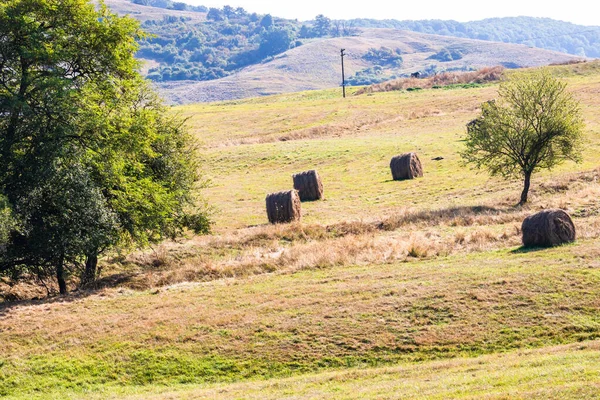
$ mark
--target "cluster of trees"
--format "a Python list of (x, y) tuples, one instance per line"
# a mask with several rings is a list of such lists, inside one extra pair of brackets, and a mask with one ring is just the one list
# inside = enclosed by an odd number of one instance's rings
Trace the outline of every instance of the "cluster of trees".
[(393, 67), (401, 67), (403, 60), (401, 55), (401, 51), (399, 48), (391, 49), (387, 47), (380, 47), (379, 49), (375, 48), (370, 48), (362, 57), (362, 58), (375, 64), (375, 65)]
[(296, 21), (251, 13), (240, 7), (235, 8), (227, 5), (222, 8), (206, 7), (185, 8), (167, 0), (132, 0), (138, 3), (157, 7), (206, 12), (207, 21), (194, 23), (190, 17), (164, 16), (162, 20), (147, 20), (142, 25), (143, 29), (153, 35), (140, 41), (138, 57), (158, 62), (159, 66), (150, 69), (147, 78), (157, 82), (184, 80), (209, 80), (221, 78), (243, 67), (266, 60), (291, 48), (301, 45), (300, 39), (323, 37), (354, 36), (359, 30), (349, 21), (334, 21), (319, 14), (311, 24), (302, 26)]
[(357, 72), (346, 80), (348, 85), (353, 86), (369, 85), (382, 82), (383, 81), (397, 78), (403, 61), (401, 54), (401, 50), (397, 48), (393, 49), (386, 47), (380, 47), (379, 49), (375, 48), (370, 48), (361, 58), (374, 64), (373, 67), (366, 68)]
[(183, 127), (181, 118), (171, 115), (137, 72), (138, 62), (133, 57), (138, 47), (135, 41), (145, 37), (135, 20), (114, 15), (103, 5), (98, 6), (85, 0), (61, 0), (61, 7), (48, 0), (6, 0), (0, 4), (0, 273), (14, 280), (34, 277), (43, 282), (55, 278), (61, 293), (67, 292), (67, 279), (70, 274), (80, 275), (82, 284), (96, 279), (98, 256), (115, 246), (142, 245), (177, 235), (187, 227), (199, 233), (209, 228), (207, 214), (196, 208), (195, 189), (199, 181), (192, 140)]
[(259, 62), (301, 44), (297, 41), (299, 26), (295, 21), (274, 18), (270, 15), (259, 16), (255, 13), (248, 13), (244, 9), (226, 6), (221, 9), (209, 8), (206, 22), (194, 23), (188, 17), (165, 16), (162, 20), (150, 20), (143, 23), (142, 27), (155, 36), (140, 41), (139, 57), (156, 61), (161, 64), (157, 67), (149, 70), (148, 78), (155, 81), (192, 80), (209, 80), (223, 77), (244, 66)]
[(359, 32), (359, 30), (352, 21), (340, 20), (332, 20), (322, 14), (318, 14), (315, 18), (311, 25), (302, 25), (299, 32), (299, 38), (339, 37), (356, 36)]
[(349, 21), (356, 26), (364, 27), (401, 29), (425, 33), (501, 42), (523, 44), (535, 47), (558, 51), (580, 56), (595, 57), (600, 57), (600, 27), (593, 28), (545, 18), (523, 17), (512, 17), (508, 18), (497, 18), (466, 22), (460, 22), (449, 20), (426, 20), (412, 21), (357, 19)]
[(465, 53), (464, 49), (454, 46), (450, 46), (445, 48), (444, 48), (435, 54), (429, 57), (428, 59), (433, 59), (437, 60), (441, 62), (448, 62), (462, 59)]

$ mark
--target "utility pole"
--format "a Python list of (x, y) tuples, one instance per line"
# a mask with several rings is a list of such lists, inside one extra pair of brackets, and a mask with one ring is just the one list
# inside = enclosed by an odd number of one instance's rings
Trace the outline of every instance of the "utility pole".
[(344, 60), (345, 52), (344, 54), (345, 49), (341, 49), (341, 57), (342, 75), (342, 81), (343, 95), (344, 99), (346, 96), (345, 87), (345, 83), (344, 66)]

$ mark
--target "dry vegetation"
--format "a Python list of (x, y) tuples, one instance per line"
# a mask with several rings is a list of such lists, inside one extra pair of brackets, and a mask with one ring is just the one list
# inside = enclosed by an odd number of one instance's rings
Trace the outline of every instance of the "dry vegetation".
[(445, 72), (428, 77), (422, 78), (405, 78), (393, 80), (365, 87), (356, 91), (354, 95), (359, 95), (368, 93), (385, 92), (399, 90), (404, 90), (418, 88), (422, 89), (429, 88), (440, 88), (445, 86), (458, 85), (483, 84), (497, 82), (503, 77), (504, 71), (503, 67), (498, 66), (496, 67), (488, 67), (477, 70), (479, 71), (465, 72)]
[[(520, 183), (491, 180), (462, 166), (456, 154), (465, 123), (477, 113), (477, 104), (494, 97), (496, 87), (410, 93), (394, 92), (352, 97), (343, 103), (327, 92), (180, 108), (201, 139), (204, 162), (213, 171), (207, 200), (220, 209), (213, 236), (191, 237), (133, 253), (113, 254), (102, 262), (102, 278), (95, 286), (63, 298), (15, 302), (0, 306), (0, 395), (28, 398), (114, 398), (132, 395), (142, 398), (265, 397), (342, 397), (363, 387), (364, 398), (389, 398), (388, 393), (405, 390), (397, 378), (411, 370), (407, 383), (427, 388), (413, 396), (445, 398), (486, 392), (490, 370), (505, 384), (494, 387), (492, 398), (513, 398), (525, 393), (551, 398), (573, 398), (598, 394), (598, 387), (592, 385), (599, 369), (596, 340), (600, 337), (599, 271), (600, 207), (600, 120), (597, 112), (600, 89), (599, 64), (588, 63), (556, 67), (582, 101), (588, 145), (581, 165), (570, 164), (535, 177), (529, 206), (516, 207)], [(303, 203), (302, 223), (267, 225), (264, 194), (293, 187), (292, 173), (317, 168), (325, 186), (325, 200)], [(546, 208), (564, 208), (573, 218), (578, 238), (574, 244), (546, 250), (528, 251), (521, 248), (521, 223), (526, 216)], [(394, 183), (389, 172), (390, 156), (415, 150), (423, 162), (424, 178)], [(12, 286), (1, 281), (0, 290), (10, 299), (44, 296), (27, 285)], [(320, 126), (342, 126), (335, 135), (292, 136)], [(559, 368), (566, 363), (579, 371), (569, 387)], [(547, 347), (584, 341), (580, 359), (575, 346)], [(518, 363), (533, 354), (532, 365), (521, 369)], [(529, 354), (515, 349), (543, 348)], [(430, 160), (443, 154), (443, 161)]]

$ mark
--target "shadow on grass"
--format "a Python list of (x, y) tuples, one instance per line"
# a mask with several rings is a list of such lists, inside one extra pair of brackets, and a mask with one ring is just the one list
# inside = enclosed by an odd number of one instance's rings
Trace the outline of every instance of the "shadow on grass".
[[(68, 303), (82, 299), (86, 297), (100, 293), (104, 289), (123, 286), (134, 281), (139, 274), (138, 272), (133, 272), (129, 273), (123, 273), (113, 274), (99, 279), (89, 286), (76, 288), (65, 295), (59, 295), (54, 293), (44, 297), (37, 297), (30, 299), (5, 299), (0, 305), (0, 318), (5, 317), (9, 314), (10, 310), (22, 306), (26, 306), (61, 303)], [(143, 290), (149, 289), (146, 287), (138, 289)], [(126, 288), (132, 289), (131, 285)]]
[(575, 245), (576, 241), (572, 241), (574, 242), (569, 242), (552, 246), (532, 246), (530, 247), (522, 246), (518, 248), (511, 251), (512, 254), (522, 254), (533, 253), (543, 251), (547, 251), (552, 249)]
[(533, 253), (541, 251), (548, 250), (548, 247), (528, 247), (522, 246), (515, 249), (510, 252), (512, 254), (522, 254)]

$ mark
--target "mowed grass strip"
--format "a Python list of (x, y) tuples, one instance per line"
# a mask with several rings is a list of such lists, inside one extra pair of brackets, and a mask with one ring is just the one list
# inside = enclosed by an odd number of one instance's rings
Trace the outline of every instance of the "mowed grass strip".
[(353, 369), (289, 378), (192, 388), (183, 387), (175, 391), (154, 387), (159, 393), (152, 395), (148, 393), (123, 397), (129, 400), (142, 399), (154, 400), (167, 399), (209, 399), (224, 398), (247, 399), (374, 399), (498, 399), (588, 399), (600, 397), (600, 342), (594, 341), (575, 345), (558, 346), (534, 350), (517, 351), (473, 358), (461, 358), (370, 369)]
[(81, 395), (96, 390), (135, 390), (150, 385), (166, 386), (226, 382), (282, 377), (334, 369), (372, 367), (453, 357), (467, 356), (591, 340), (600, 337), (600, 300), (597, 295), (600, 279), (600, 250), (594, 240), (584, 240), (575, 244), (554, 249), (526, 252), (510, 249), (427, 260), (378, 265), (352, 266), (217, 281), (204, 284), (190, 284), (143, 292), (109, 290), (97, 295), (46, 302), (26, 303), (3, 308), (0, 324), (0, 394), (26, 398), (54, 393)]

